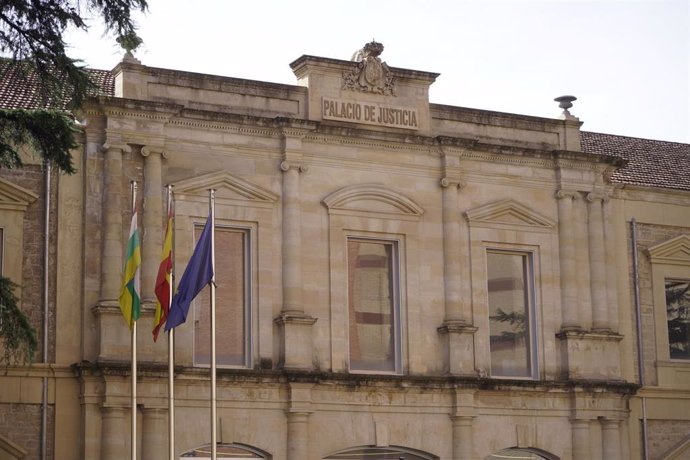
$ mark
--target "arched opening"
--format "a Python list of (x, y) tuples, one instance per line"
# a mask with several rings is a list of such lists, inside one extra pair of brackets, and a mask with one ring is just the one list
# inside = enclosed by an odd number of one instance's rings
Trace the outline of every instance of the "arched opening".
[(498, 452), (485, 457), (485, 460), (559, 460), (559, 457), (541, 450), (533, 448), (513, 448), (504, 449)]
[[(219, 443), (216, 448), (217, 458), (238, 460), (261, 459), (271, 460), (271, 455), (259, 449), (246, 445), (238, 443)], [(188, 458), (211, 459), (211, 444), (207, 444), (193, 449), (181, 455), (180, 459)]]
[(438, 457), (418, 450), (395, 446), (380, 447), (372, 446), (360, 446), (339, 451), (324, 457), (324, 460), (398, 460), (402, 459), (407, 460), (437, 460)]

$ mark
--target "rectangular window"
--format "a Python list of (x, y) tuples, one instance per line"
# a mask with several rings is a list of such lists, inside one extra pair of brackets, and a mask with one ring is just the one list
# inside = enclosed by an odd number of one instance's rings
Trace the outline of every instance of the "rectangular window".
[(358, 371), (400, 372), (400, 355), (398, 283), (398, 248), (396, 242), (361, 239), (347, 239), (348, 272), (349, 347), (350, 369)]
[(536, 375), (536, 364), (532, 326), (534, 313), (533, 302), (533, 282), (531, 254), (505, 251), (497, 251), (489, 250), (487, 255), (488, 295), (490, 344), (491, 375), (506, 377), (531, 377)]
[(4, 275), (4, 228), (0, 227), (0, 275)]
[(690, 360), (690, 280), (681, 280), (665, 279), (666, 312), (668, 332), (670, 357), (672, 359)]
[[(249, 230), (215, 226), (215, 270), (216, 292), (216, 365), (221, 366), (250, 366), (250, 338), (249, 257)], [(195, 323), (194, 362), (198, 365), (210, 365), (210, 289), (205, 288), (195, 300), (196, 319)], [(196, 227), (197, 238), (201, 234), (203, 226)]]

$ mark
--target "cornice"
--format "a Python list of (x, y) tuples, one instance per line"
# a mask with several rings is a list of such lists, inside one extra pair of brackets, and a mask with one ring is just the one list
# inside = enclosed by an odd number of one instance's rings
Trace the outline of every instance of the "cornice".
[[(217, 370), (219, 382), (283, 385), (293, 383), (305, 383), (335, 388), (340, 387), (348, 389), (363, 387), (405, 391), (417, 389), (427, 391), (433, 390), (452, 391), (460, 387), (466, 390), (501, 391), (518, 391), (527, 394), (535, 393), (540, 394), (546, 391), (568, 394), (592, 391), (600, 392), (604, 391), (620, 395), (632, 395), (641, 387), (637, 384), (618, 380), (542, 380), (498, 379), (485, 377), (436, 375), (430, 376), (414, 375), (362, 374), (340, 373), (323, 371), (236, 369), (220, 368)], [(81, 378), (97, 375), (125, 376), (130, 374), (132, 364), (128, 361), (99, 361), (78, 363), (71, 366), (76, 375)], [(176, 380), (180, 382), (208, 382), (208, 368), (197, 368), (189, 366), (175, 365)], [(138, 369), (141, 376), (167, 378), (167, 365), (140, 361)]]
[(178, 126), (186, 128), (215, 130), (240, 134), (276, 138), (280, 138), (280, 132), (277, 128), (257, 126), (230, 124), (221, 122), (201, 121), (190, 119), (171, 119), (168, 124), (171, 126)]
[[(142, 119), (151, 119), (165, 121), (180, 113), (184, 107), (182, 105), (162, 102), (114, 97), (101, 96), (95, 99), (99, 113), (111, 116), (130, 117)], [(97, 109), (89, 107), (87, 110), (91, 112)]]
[(303, 140), (318, 144), (319, 143), (324, 144), (350, 146), (365, 147), (374, 150), (403, 151), (415, 151), (429, 154), (438, 155), (437, 149), (430, 143), (421, 144), (411, 143), (404, 143), (399, 140), (387, 139), (373, 139), (358, 137), (352, 137), (346, 134), (342, 136), (329, 134), (314, 133), (306, 134)]
[(685, 206), (690, 206), (690, 191), (682, 190), (624, 184), (615, 189), (614, 198), (624, 200), (648, 202)]

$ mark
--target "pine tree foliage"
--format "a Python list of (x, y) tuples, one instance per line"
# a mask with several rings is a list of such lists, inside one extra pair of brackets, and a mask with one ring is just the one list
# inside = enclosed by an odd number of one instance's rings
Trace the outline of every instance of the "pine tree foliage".
[(32, 361), (37, 347), (37, 341), (35, 332), (24, 313), (19, 309), (18, 300), (13, 291), (17, 286), (7, 278), (0, 276), (0, 343), (2, 346), (3, 354), (0, 362), (4, 362), (7, 365), (12, 364), (16, 364), (21, 361), (25, 363)]
[[(31, 77), (33, 87), (40, 97), (40, 109), (58, 110), (79, 108), (89, 95), (95, 93), (97, 89), (88, 72), (79, 61), (68, 56), (63, 34), (70, 27), (85, 30), (89, 27), (84, 17), (89, 14), (100, 15), (107, 31), (116, 35), (116, 41), (129, 52), (141, 43), (131, 16), (133, 10), (147, 11), (147, 0), (3, 0), (0, 4), (0, 56), (14, 60), (18, 66), (1, 66), (0, 79), (9, 77), (1, 73), (20, 69), (25, 79)], [(52, 160), (63, 172), (74, 173), (71, 161), (66, 161), (76, 141), (74, 128), (66, 125), (63, 118), (39, 110), (19, 112), (10, 109), (0, 112), (0, 167), (16, 167), (21, 165), (17, 151), (18, 144), (7, 141), (18, 140), (29, 141), (46, 160)]]
[[(68, 28), (87, 30), (89, 26), (84, 18), (90, 15), (101, 17), (107, 31), (115, 35), (119, 45), (129, 53), (140, 44), (131, 15), (134, 10), (147, 11), (147, 0), (0, 0), (0, 81), (23, 81), (18, 91), (30, 86), (36, 103), (29, 109), (18, 109), (0, 100), (0, 168), (14, 168), (22, 166), (19, 148), (28, 146), (66, 173), (75, 173), (70, 151), (78, 146), (75, 122), (69, 111), (80, 107), (88, 97), (98, 93), (97, 86), (79, 60), (69, 57), (63, 35)], [(4, 354), (0, 359), (6, 363), (32, 360), (37, 346), (35, 332), (28, 320), (18, 306), (13, 290), (17, 286), (8, 279), (0, 276), (0, 344)]]
[(26, 145), (31, 146), (36, 152), (43, 152), (44, 157), (49, 158), (61, 170), (70, 174), (75, 172), (70, 151), (78, 146), (75, 136), (76, 131), (73, 120), (64, 112), (41, 109), (37, 110), (26, 110), (20, 109), (10, 110), (0, 109), (0, 167), (15, 168), (23, 165), (15, 146)]

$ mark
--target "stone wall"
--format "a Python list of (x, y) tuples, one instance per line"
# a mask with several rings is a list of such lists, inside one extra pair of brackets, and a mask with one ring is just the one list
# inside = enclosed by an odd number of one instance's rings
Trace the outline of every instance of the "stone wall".
[[(690, 234), (690, 229), (684, 227), (668, 226), (637, 223), (637, 240), (640, 302), (642, 317), (642, 334), (645, 375), (645, 385), (658, 385), (655, 365), (657, 354), (656, 345), (655, 316), (652, 280), (652, 266), (647, 252), (648, 248), (683, 234)], [(632, 264), (632, 257), (630, 257), (631, 264), (630, 271), (630, 298), (634, 301), (634, 274)], [(635, 309), (631, 307), (632, 322), (633, 326), (637, 322)], [(630, 244), (632, 244), (632, 231), (628, 222), (628, 233)], [(639, 381), (638, 367), (634, 367), (635, 380)], [(633, 351), (637, 363), (637, 344)]]
[[(37, 404), (32, 404), (20, 403), (18, 404), (0, 404), (0, 433), (8, 439), (28, 452), (27, 459), (39, 459), (40, 457), (41, 406)], [(48, 405), (48, 419), (47, 458), (53, 458), (54, 443), (53, 430), (49, 428), (54, 425), (54, 406)]]
[(654, 420), (649, 422), (648, 427), (648, 447), (650, 459), (654, 460), (661, 459), (661, 455), (667, 451), (690, 433), (690, 421), (666, 420)]
[[(33, 191), (39, 195), (38, 199), (28, 206), (24, 219), (23, 238), (23, 253), (24, 255), (22, 280), (11, 280), (20, 286), (21, 298), (20, 308), (26, 313), (31, 325), (35, 330), (38, 343), (34, 361), (41, 362), (43, 350), (43, 288), (44, 277), (45, 173), (42, 166), (28, 165), (20, 169), (4, 171), (3, 177), (9, 181), (23, 188)], [(52, 176), (50, 245), (49, 256), (50, 272), (49, 313), (49, 338), (48, 361), (53, 363), (55, 355), (55, 307), (54, 303), (56, 286), (55, 279), (56, 230), (57, 210), (57, 174), (54, 170)]]

